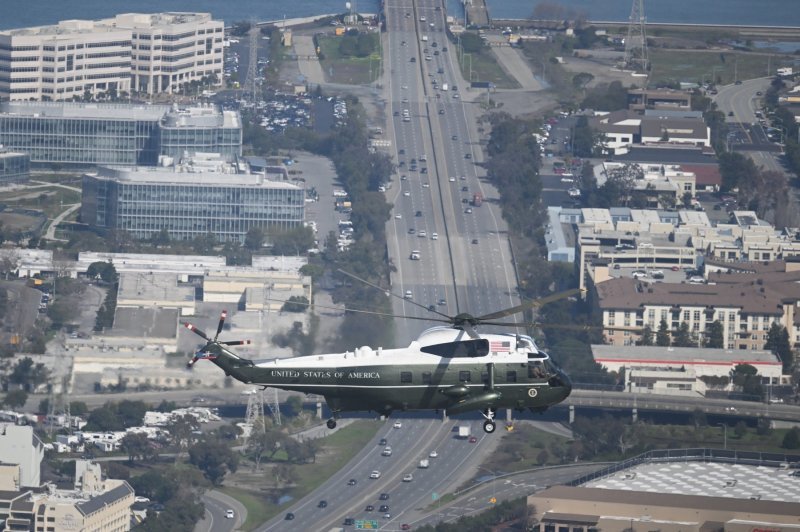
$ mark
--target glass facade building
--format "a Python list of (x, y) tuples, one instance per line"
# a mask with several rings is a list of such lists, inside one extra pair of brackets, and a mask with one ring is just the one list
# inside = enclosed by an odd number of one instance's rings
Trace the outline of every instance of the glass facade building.
[(237, 112), (221, 111), (214, 107), (181, 109), (157, 105), (48, 102), (2, 102), (0, 106), (0, 144), (12, 149), (28, 152), (32, 164), (52, 165), (57, 164), (87, 166), (101, 165), (150, 166), (158, 164), (159, 155), (171, 155), (177, 160), (186, 152), (204, 151), (221, 153), (231, 160), (241, 155), (241, 121)]
[(165, 168), (131, 169), (101, 167), (97, 174), (84, 174), (81, 213), (82, 221), (102, 232), (122, 229), (138, 239), (147, 239), (165, 229), (173, 239), (186, 240), (212, 232), (220, 242), (233, 241), (243, 243), (247, 231), (253, 227), (259, 227), (270, 233), (291, 229), (303, 225), (305, 202), (305, 189), (293, 184), (269, 181), (259, 175), (179, 172)]
[(18, 153), (0, 149), (0, 184), (23, 181), (29, 179), (30, 175), (30, 158), (28, 154), (24, 153)]

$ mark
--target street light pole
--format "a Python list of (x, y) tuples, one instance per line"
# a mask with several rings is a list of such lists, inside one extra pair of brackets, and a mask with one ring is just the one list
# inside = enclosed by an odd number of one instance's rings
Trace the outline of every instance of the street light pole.
[(720, 424), (718, 425), (724, 429), (724, 450), (727, 450), (727, 424)]

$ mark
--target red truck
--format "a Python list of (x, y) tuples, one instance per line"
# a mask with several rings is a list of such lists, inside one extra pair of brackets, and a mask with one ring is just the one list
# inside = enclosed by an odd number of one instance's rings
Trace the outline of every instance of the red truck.
[(472, 206), (476, 207), (480, 207), (482, 205), (483, 199), (482, 194), (480, 193), (474, 193), (473, 195), (472, 202)]

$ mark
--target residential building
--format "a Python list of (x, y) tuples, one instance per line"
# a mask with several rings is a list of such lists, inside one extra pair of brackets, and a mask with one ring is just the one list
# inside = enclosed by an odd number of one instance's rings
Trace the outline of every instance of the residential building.
[(794, 310), (800, 305), (800, 269), (797, 262), (772, 261), (770, 270), (740, 273), (734, 270), (707, 274), (707, 283), (674, 283), (648, 282), (624, 277), (607, 279), (603, 274), (599, 276), (602, 280), (594, 283), (596, 308), (601, 313), (604, 332), (607, 343), (617, 346), (633, 345), (640, 339), (644, 326), (656, 331), (664, 320), (669, 330), (674, 331), (684, 323), (688, 325), (690, 333), (699, 340), (703, 339), (710, 324), (719, 320), (723, 330), (723, 344), (725, 349), (755, 351), (764, 349), (770, 327), (775, 322), (788, 330), (790, 343), (795, 347), (800, 345), (800, 314)]
[(212, 20), (209, 13), (168, 13), (146, 14), (130, 13), (96, 21), (68, 20), (52, 25), (0, 31), (0, 100), (70, 100), (77, 98), (105, 96), (116, 97), (135, 91), (148, 94), (176, 92), (190, 83), (202, 81), (219, 86), (222, 79), (224, 22)]
[(146, 166), (157, 165), (161, 155), (180, 159), (185, 153), (206, 152), (218, 152), (230, 162), (241, 155), (242, 126), (240, 114), (234, 111), (223, 111), (211, 106), (181, 108), (176, 106), (118, 103), (30, 102), (2, 102), (0, 106), (0, 143), (11, 149), (29, 153), (31, 164), (91, 166), (97, 165)]
[(303, 225), (305, 204), (305, 189), (292, 183), (267, 181), (263, 176), (246, 174), (194, 173), (188, 167), (127, 169), (120, 167), (100, 167), (96, 173), (84, 174), (82, 198), (81, 220), (101, 232), (116, 230), (126, 231), (135, 238), (147, 239), (165, 229), (171, 238), (185, 240), (211, 233), (220, 241), (244, 242), (247, 231), (254, 227), (264, 228), (269, 233), (288, 230)]
[(0, 185), (12, 182), (26, 181), (30, 175), (30, 156), (26, 153), (12, 151), (5, 149), (0, 146)]

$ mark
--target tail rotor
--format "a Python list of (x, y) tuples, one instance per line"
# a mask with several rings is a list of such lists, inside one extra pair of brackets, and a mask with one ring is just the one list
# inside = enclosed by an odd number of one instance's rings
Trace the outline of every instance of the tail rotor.
[(187, 368), (191, 368), (198, 360), (205, 359), (212, 359), (217, 357), (211, 348), (214, 346), (231, 346), (248, 345), (252, 342), (248, 340), (219, 341), (218, 338), (224, 327), (225, 320), (228, 318), (227, 310), (222, 310), (216, 332), (213, 338), (209, 338), (205, 332), (188, 322), (184, 322), (185, 327), (202, 338), (207, 342), (205, 346), (196, 352), (187, 364)]

